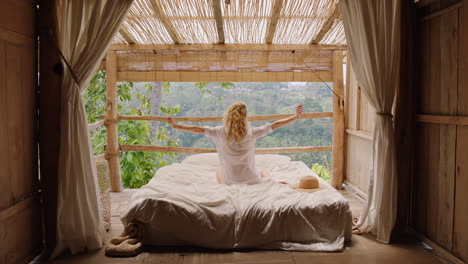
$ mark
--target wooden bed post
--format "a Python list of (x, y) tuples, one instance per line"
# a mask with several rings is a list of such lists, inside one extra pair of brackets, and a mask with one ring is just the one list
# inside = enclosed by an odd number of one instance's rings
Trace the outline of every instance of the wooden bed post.
[(333, 51), (333, 90), (339, 96), (333, 95), (333, 132), (332, 155), (332, 171), (331, 184), (335, 189), (340, 189), (342, 185), (344, 177), (344, 144), (345, 132), (344, 109), (344, 98), (343, 75), (343, 51)]
[(107, 138), (106, 157), (108, 160), (111, 188), (112, 192), (121, 192), (121, 183), (120, 166), (119, 155), (118, 132), (118, 128), (117, 124), (118, 120), (117, 109), (117, 96), (116, 92), (117, 80), (117, 58), (116, 51), (107, 51), (106, 57), (107, 101), (107, 114), (106, 116)]

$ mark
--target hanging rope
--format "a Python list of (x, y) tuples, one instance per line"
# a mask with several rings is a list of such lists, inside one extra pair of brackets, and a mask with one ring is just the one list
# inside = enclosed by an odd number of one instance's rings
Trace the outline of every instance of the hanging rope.
[(342, 97), (337, 94), (314, 70), (308, 65), (307, 65), (301, 57), (297, 55), (295, 49), (294, 51), (293, 49), (292, 54), (299, 59), (302, 63), (304, 65), (321, 81), (332, 93), (340, 99), (340, 103), (342, 101)]
[(115, 123), (115, 124), (119, 121), (116, 119), (111, 119), (108, 118), (104, 119), (104, 124), (107, 128), (111, 123)]
[(107, 149), (107, 145), (104, 145), (104, 150), (105, 152), (104, 157), (107, 161), (108, 160), (112, 157), (121, 157), (123, 153), (123, 152), (122, 148), (120, 144), (118, 144), (118, 151), (116, 152), (112, 152)]
[(382, 116), (387, 116), (392, 117), (394, 116), (390, 113), (382, 112), (376, 112), (376, 114)]

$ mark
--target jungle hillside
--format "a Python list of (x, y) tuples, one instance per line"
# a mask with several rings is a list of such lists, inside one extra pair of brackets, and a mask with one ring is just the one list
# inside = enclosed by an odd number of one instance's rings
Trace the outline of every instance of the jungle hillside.
[[(117, 90), (119, 115), (150, 115), (195, 117), (196, 116), (222, 116), (229, 105), (235, 102), (244, 102), (248, 108), (248, 115), (259, 115), (295, 113), (295, 107), (299, 104), (303, 104), (305, 112), (332, 112), (332, 92), (322, 83), (257, 82), (253, 83), (228, 82), (210, 83), (201, 82), (195, 83), (184, 82), (172, 83), (138, 83), (126, 82), (118, 84)], [(120, 120), (118, 126), (119, 144), (135, 144), (207, 148), (214, 148), (214, 144), (204, 135), (185, 132), (173, 129), (166, 122), (146, 121)], [(256, 141), (256, 147), (261, 148), (305, 146), (332, 146), (332, 118), (299, 120)], [(129, 152), (122, 153), (121, 164), (122, 181), (125, 188), (138, 188), (147, 183), (154, 175), (157, 169), (175, 162), (179, 162), (190, 154), (143, 152)], [(105, 114), (106, 96), (106, 71), (98, 71), (93, 77), (88, 87), (83, 94), (89, 124), (100, 120), (100, 115)], [(331, 163), (331, 152), (284, 153), (294, 160), (303, 161), (322, 178), (329, 180)], [(90, 132), (95, 155), (102, 154), (106, 143), (105, 126)], [(217, 126), (223, 123), (186, 123), (204, 126)], [(253, 126), (260, 126), (266, 122), (254, 122)]]

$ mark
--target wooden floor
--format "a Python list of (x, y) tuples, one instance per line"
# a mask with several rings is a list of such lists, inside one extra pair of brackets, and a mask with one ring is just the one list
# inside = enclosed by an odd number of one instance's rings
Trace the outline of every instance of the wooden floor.
[[(280, 251), (262, 251), (258, 250), (248, 251), (222, 251), (192, 248), (154, 248), (131, 258), (110, 258), (105, 256), (103, 250), (72, 256), (65, 256), (50, 262), (58, 264), (86, 263), (91, 264), (105, 264), (109, 263), (124, 264), (147, 264), (151, 263), (184, 264), (219, 263), (284, 264), (300, 264), (356, 263), (362, 264), (381, 263), (396, 263), (400, 264), (407, 263), (422, 263), (427, 264), (444, 262), (429, 249), (425, 249), (418, 241), (410, 239), (398, 244), (386, 245), (375, 241), (373, 235), (363, 235), (361, 236), (353, 236), (353, 241), (348, 243), (344, 252), (328, 253), (298, 252)], [(112, 228), (107, 237), (121, 233), (123, 228), (119, 218), (119, 207), (127, 201), (133, 190), (126, 190), (120, 193), (111, 193), (112, 207)], [(358, 216), (363, 202), (349, 191), (343, 189), (342, 194), (348, 199), (354, 216)]]

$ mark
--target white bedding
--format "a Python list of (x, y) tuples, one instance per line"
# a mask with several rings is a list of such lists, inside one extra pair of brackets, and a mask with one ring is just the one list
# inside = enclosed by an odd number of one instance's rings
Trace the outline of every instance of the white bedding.
[[(221, 185), (216, 183), (215, 171), (217, 163), (215, 154), (202, 154), (189, 157), (181, 163), (175, 163), (159, 169), (151, 181), (133, 194), (127, 205), (121, 209), (121, 217), (123, 224), (137, 220), (145, 225), (144, 243), (148, 245), (193, 245), (211, 248), (254, 248), (308, 251), (339, 251), (343, 249), (345, 240), (351, 239), (351, 215), (347, 200), (333, 188), (320, 179), (328, 188), (309, 193), (294, 191), (286, 185), (270, 182), (253, 185)], [(256, 155), (257, 169), (269, 171), (275, 181), (286, 181), (291, 184), (297, 184), (301, 176), (310, 175), (317, 176), (302, 162), (290, 161), (289, 157), (278, 155)]]

